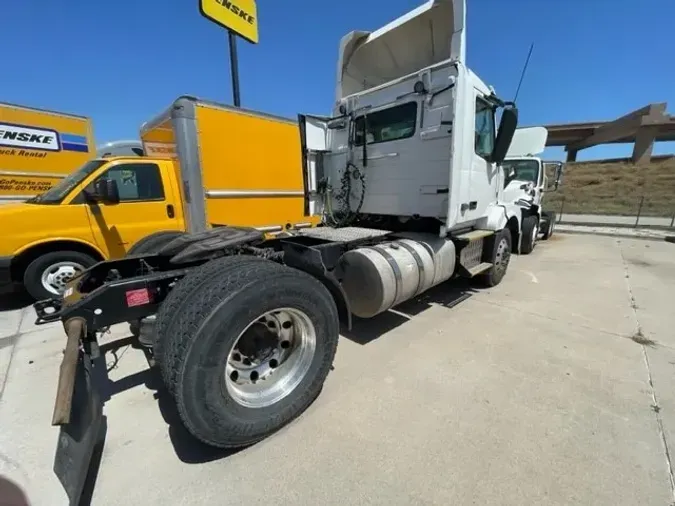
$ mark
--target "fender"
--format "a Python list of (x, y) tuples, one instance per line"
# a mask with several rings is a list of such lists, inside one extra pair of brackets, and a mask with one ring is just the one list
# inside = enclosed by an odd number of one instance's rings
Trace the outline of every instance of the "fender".
[(506, 228), (510, 220), (516, 219), (519, 230), (523, 214), (521, 208), (515, 204), (503, 203), (498, 204), (494, 204), (489, 207), (486, 217), (482, 218), (477, 224), (477, 228), (496, 231)]
[(350, 304), (347, 296), (344, 290), (335, 276), (326, 266), (326, 258), (323, 256), (330, 257), (336, 261), (340, 255), (340, 245), (336, 245), (332, 252), (325, 250), (321, 251), (312, 247), (286, 240), (283, 240), (282, 245), (284, 253), (284, 264), (288, 266), (301, 270), (311, 275), (320, 281), (328, 290), (332, 296), (337, 307), (339, 316), (341, 320), (346, 326), (347, 330), (352, 330), (352, 314)]
[(487, 216), (478, 222), (478, 228), (496, 231), (507, 228), (511, 231), (513, 252), (520, 252), (521, 238), (521, 225), (525, 210), (514, 203), (502, 203), (492, 205), (488, 210)]
[(52, 243), (61, 242), (67, 242), (76, 243), (89, 248), (97, 253), (102, 258), (106, 258), (106, 255), (102, 252), (98, 246), (83, 240), (74, 238), (57, 236), (58, 237), (49, 237), (48, 240), (40, 239), (24, 245), (14, 253), (13, 257), (18, 257), (27, 251), (35, 247), (44, 247), (48, 246)]

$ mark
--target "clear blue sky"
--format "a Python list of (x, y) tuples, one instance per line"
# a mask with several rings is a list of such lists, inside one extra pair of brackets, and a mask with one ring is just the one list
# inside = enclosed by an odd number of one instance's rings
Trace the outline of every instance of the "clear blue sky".
[[(167, 107), (181, 93), (231, 103), (231, 93), (226, 32), (199, 15), (197, 0), (119, 0), (111, 2), (76, 0), (26, 0), (3, 4), (0, 30), (4, 43), (0, 84), (0, 100), (92, 116), (97, 143), (138, 136), (139, 125)], [(675, 42), (673, 38), (674, 0), (468, 0), (468, 65), (501, 96), (512, 99), (530, 43), (536, 44), (518, 102), (522, 125), (612, 119), (651, 102), (669, 101), (669, 112), (675, 112)], [(328, 113), (333, 100), (338, 43), (342, 35), (354, 29), (373, 30), (422, 3), (418, 0), (346, 0), (321, 2), (306, 0), (258, 0), (260, 44), (239, 43), (242, 106), (292, 117), (299, 112)], [(631, 146), (597, 147), (580, 153), (580, 159), (629, 154)], [(656, 147), (658, 153), (675, 152), (673, 143)], [(562, 156), (561, 150), (549, 150), (548, 156)]]

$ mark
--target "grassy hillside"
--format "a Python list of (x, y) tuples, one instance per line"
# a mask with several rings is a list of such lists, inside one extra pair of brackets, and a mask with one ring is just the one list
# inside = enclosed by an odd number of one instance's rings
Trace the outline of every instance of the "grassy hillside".
[(548, 193), (545, 198), (544, 208), (559, 212), (564, 205), (564, 213), (636, 215), (643, 195), (644, 201), (641, 214), (645, 216), (672, 217), (675, 212), (675, 155), (654, 157), (648, 165), (633, 165), (630, 160), (603, 160), (566, 163), (562, 184), (557, 192)]

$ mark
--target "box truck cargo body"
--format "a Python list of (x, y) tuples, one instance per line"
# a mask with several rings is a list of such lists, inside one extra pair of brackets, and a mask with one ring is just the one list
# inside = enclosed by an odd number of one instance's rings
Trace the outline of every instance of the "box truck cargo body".
[(0, 103), (0, 203), (27, 200), (49, 189), (67, 175), (77, 169), (93, 156), (95, 150), (94, 145), (92, 123), (87, 117), (5, 103)]

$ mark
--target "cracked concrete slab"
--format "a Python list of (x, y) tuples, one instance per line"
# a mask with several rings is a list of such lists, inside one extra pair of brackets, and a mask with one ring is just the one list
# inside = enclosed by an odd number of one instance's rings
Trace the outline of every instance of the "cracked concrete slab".
[[(668, 274), (675, 263), (655, 243), (643, 253), (644, 242), (569, 235), (539, 244), (532, 255), (515, 257), (503, 284), (491, 290), (476, 290), (468, 284), (446, 284), (373, 320), (356, 322), (355, 328), (341, 339), (334, 369), (318, 399), (300, 419), (264, 442), (230, 455), (201, 446), (176, 421), (176, 413), (141, 354), (127, 346), (108, 356), (114, 393), (104, 407), (110, 428), (92, 504), (107, 506), (123, 503), (166, 504), (166, 497), (179, 504), (218, 504), (224, 496), (232, 504), (282, 504), (399, 505), (418, 504), (668, 505), (674, 498), (663, 440), (675, 438), (675, 396), (671, 395), (675, 366), (675, 349), (667, 348), (672, 311)], [(0, 469), (27, 489), (35, 506), (66, 504), (51, 470), (56, 432), (49, 424), (63, 338), (60, 327), (34, 330), (30, 326), (15, 347), (0, 414)], [(640, 324), (660, 346), (646, 348), (628, 338)], [(121, 324), (106, 339), (125, 336), (127, 329)], [(655, 394), (659, 405), (658, 418), (653, 406)], [(670, 251), (673, 245), (657, 243)]]
[(655, 347), (645, 347), (645, 352), (648, 359), (655, 397), (653, 404), (654, 416), (661, 424), (662, 435), (664, 439), (664, 465), (668, 468), (671, 478), (671, 484), (673, 488), (673, 501), (675, 502), (675, 396), (673, 388), (675, 384), (675, 350), (657, 346)]

